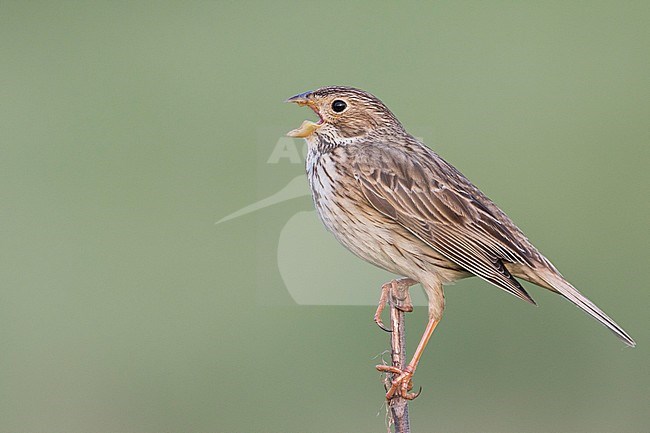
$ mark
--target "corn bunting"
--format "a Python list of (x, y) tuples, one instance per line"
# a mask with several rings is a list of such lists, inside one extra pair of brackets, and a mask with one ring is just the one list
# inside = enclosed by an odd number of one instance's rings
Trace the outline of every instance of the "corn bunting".
[(394, 379), (386, 397), (390, 399), (395, 395), (412, 400), (417, 394), (409, 393), (410, 381), (430, 337), (442, 316), (445, 303), (443, 285), (471, 276), (476, 276), (530, 303), (536, 304), (515, 277), (525, 280), (561, 295), (599, 321), (630, 347), (636, 344), (623, 329), (568, 282), (558, 271), (529, 241), (513, 221), (461, 173), (405, 130), (393, 113), (375, 96), (356, 88), (332, 86), (296, 95), (286, 100), (312, 109), (318, 116), (318, 122), (307, 121), (287, 135), (306, 139), (308, 149), (306, 169), (316, 209), (323, 223), (339, 242), (359, 257), (379, 267), (405, 277), (383, 285), (375, 320), (383, 328), (380, 315), (390, 291), (420, 283), (428, 296), (428, 324), (411, 361), (403, 371), (390, 366), (377, 366), (379, 370), (393, 373)]

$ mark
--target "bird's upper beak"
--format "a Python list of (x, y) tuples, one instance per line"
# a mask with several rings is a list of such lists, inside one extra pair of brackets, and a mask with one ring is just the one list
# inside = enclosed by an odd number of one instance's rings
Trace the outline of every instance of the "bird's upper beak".
[(319, 122), (315, 123), (306, 119), (299, 128), (292, 130), (287, 133), (288, 137), (303, 138), (308, 137), (322, 125), (323, 120), (318, 111), (315, 102), (309, 98), (310, 92), (306, 92), (294, 96), (287, 99), (285, 102), (295, 103), (301, 106), (309, 106), (319, 117)]
[(298, 94), (287, 99), (285, 102), (296, 103), (300, 105), (305, 105), (307, 104), (309, 100), (309, 96), (311, 92), (308, 92), (310, 91), (299, 94)]

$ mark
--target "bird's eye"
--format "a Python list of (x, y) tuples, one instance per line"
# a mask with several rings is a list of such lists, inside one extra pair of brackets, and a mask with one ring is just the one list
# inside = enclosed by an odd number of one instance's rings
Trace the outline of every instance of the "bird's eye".
[(341, 100), (334, 100), (331, 106), (333, 111), (337, 113), (341, 113), (343, 111), (347, 108), (347, 105), (345, 101)]

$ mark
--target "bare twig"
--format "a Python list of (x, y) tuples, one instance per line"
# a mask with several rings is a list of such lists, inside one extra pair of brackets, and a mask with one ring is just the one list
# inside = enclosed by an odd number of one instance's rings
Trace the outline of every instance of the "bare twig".
[[(401, 370), (406, 367), (406, 348), (405, 325), (405, 314), (403, 309), (408, 309), (410, 302), (408, 295), (408, 287), (403, 288), (394, 286), (390, 293), (388, 301), (390, 306), (391, 334), (391, 355), (392, 365)], [(396, 394), (388, 403), (391, 418), (395, 433), (410, 433), (410, 423), (408, 409), (408, 401)], [(394, 380), (397, 374), (388, 374), (389, 380)]]

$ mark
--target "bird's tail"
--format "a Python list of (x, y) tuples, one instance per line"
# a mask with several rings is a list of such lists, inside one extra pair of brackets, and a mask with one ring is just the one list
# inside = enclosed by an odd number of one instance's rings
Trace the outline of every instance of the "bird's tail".
[(549, 289), (561, 295), (570, 301), (590, 315), (606, 327), (626, 344), (632, 348), (636, 345), (635, 341), (613, 320), (588, 299), (584, 296), (558, 273), (554, 272), (548, 272), (538, 276), (551, 287)]

